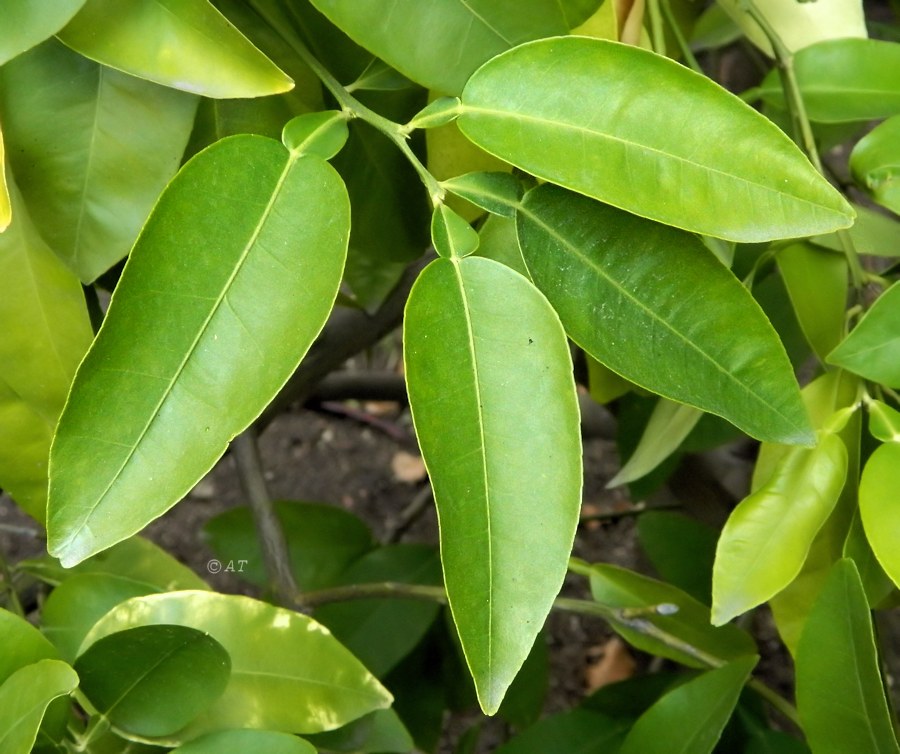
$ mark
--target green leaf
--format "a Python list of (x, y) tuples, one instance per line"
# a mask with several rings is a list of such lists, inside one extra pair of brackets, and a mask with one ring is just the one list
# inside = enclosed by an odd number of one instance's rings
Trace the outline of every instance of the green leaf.
[(430, 102), (405, 125), (406, 130), (435, 128), (445, 125), (455, 120), (459, 113), (460, 101), (458, 97), (440, 97)]
[(97, 339), (81, 365), (54, 439), (48, 519), (48, 550), (67, 567), (127, 537), (170, 508), (213, 466), (232, 438), (251, 423), (285, 383), (325, 323), (338, 290), (346, 252), (349, 210), (345, 187), (330, 165), (313, 156), (296, 157), (271, 139), (239, 135), (217, 143), (189, 162), (163, 193), (135, 246)]
[(80, 678), (80, 691), (96, 711), (126, 733), (148, 737), (172, 734), (190, 722), (223, 694), (230, 675), (230, 657), (221, 644), (204, 632), (178, 625), (140, 626), (114, 633), (95, 642), (76, 660), (74, 667)]
[[(900, 44), (878, 40), (847, 37), (820, 42), (797, 52), (793, 59), (794, 71), (808, 117), (812, 120), (824, 123), (836, 123), (881, 118), (900, 113)], [(777, 70), (769, 73), (760, 86), (760, 93), (765, 102), (782, 108), (786, 106)]]
[(284, 126), (282, 140), (286, 148), (298, 156), (305, 154), (313, 154), (327, 160), (335, 156), (345, 144), (349, 136), (346, 116), (338, 111), (325, 111), (299, 115), (292, 119)]
[(637, 720), (619, 751), (623, 754), (709, 754), (715, 746), (736, 704), (740, 693), (758, 659), (756, 656), (739, 659), (723, 667), (712, 670), (668, 692)]
[[(375, 600), (356, 600), (324, 605), (315, 611), (315, 618), (324, 625), (377, 677), (382, 677), (417, 645), (441, 610), (439, 604), (413, 599), (379, 599)], [(379, 548), (359, 558), (340, 577), (338, 584), (362, 584), (376, 582), (386, 582), (439, 585), (441, 581), (440, 561), (437, 552), (425, 545), (399, 544)]]
[(0, 634), (3, 638), (0, 648), (0, 686), (16, 671), (27, 665), (46, 659), (58, 659), (58, 653), (54, 646), (33, 626), (23, 618), (6, 610), (0, 609)]
[(813, 540), (832, 512), (843, 487), (847, 472), (847, 450), (841, 438), (831, 433), (824, 433), (815, 449), (791, 448), (774, 470), (769, 480), (741, 502), (730, 515), (719, 539), (713, 575), (713, 598), (712, 621), (714, 625), (721, 625), (744, 612), (768, 600), (791, 583), (801, 570)]
[[(472, 75), (462, 95), (463, 111), (457, 122), (463, 133), (482, 148), (543, 179), (548, 180), (639, 215), (690, 231), (736, 241), (761, 241), (823, 233), (851, 225), (854, 215), (851, 207), (812, 166), (785, 134), (767, 119), (710, 80), (669, 59), (632, 46), (596, 39), (565, 37), (530, 42), (493, 59)], [(672, 127), (682, 121), (690, 111), (692, 128)]]
[(0, 485), (36, 520), (43, 522), (46, 516), (47, 468), (51, 438), (76, 369), (93, 336), (83, 294), (77, 278), (52, 252), (33, 223), (15, 185), (10, 184), (15, 220), (0, 237), (0, 276), (6, 289), (0, 299), (0, 419)]
[(495, 750), (495, 754), (547, 754), (547, 752), (565, 752), (569, 754), (605, 754), (618, 750), (617, 746), (624, 739), (627, 723), (596, 712), (578, 709), (574, 709), (567, 712), (544, 718)]
[(799, 643), (796, 659), (796, 689), (798, 712), (810, 747), (817, 754), (842, 754), (865, 751), (874, 754), (898, 754), (898, 746), (882, 685), (868, 604), (853, 561), (841, 560), (835, 565), (810, 614)]
[(480, 240), (478, 234), (467, 221), (445, 204), (441, 203), (434, 208), (431, 224), (431, 232), (432, 242), (437, 252), (442, 256), (448, 258), (459, 258), (467, 256), (476, 250)]
[(449, 602), (482, 707), (489, 715), (497, 710), (504, 694), (530, 650), (564, 578), (581, 502), (581, 450), (578, 409), (568, 347), (560, 322), (543, 296), (523, 277), (498, 263), (475, 256), (460, 260), (436, 260), (419, 276), (406, 307), (404, 342), (407, 382), (415, 428), (432, 483), (439, 515), (442, 563)]
[[(372, 534), (363, 522), (351, 513), (331, 505), (282, 501), (275, 503), (275, 511), (285, 534), (293, 572), (299, 588), (305, 592), (332, 586), (351, 563), (373, 548)], [(204, 537), (221, 561), (245, 564), (240, 573), (243, 579), (260, 586), (267, 586), (268, 579), (252, 512), (245, 506), (224, 511), (206, 523), (203, 530)]]
[(685, 591), (703, 604), (711, 604), (711, 578), (716, 546), (717, 532), (696, 520), (680, 513), (650, 510), (638, 518), (637, 532), (641, 546), (651, 563), (664, 580)]
[(137, 597), (117, 606), (97, 624), (86, 639), (82, 651), (105, 636), (134, 627), (153, 625), (180, 625), (206, 632), (223, 645), (231, 658), (232, 672), (223, 696), (188, 727), (160, 742), (174, 746), (208, 732), (237, 727), (246, 727), (286, 732), (309, 733), (336, 728), (366, 713), (389, 706), (392, 697), (327, 630), (306, 616), (242, 596), (192, 591)]
[(853, 560), (858, 570), (869, 605), (873, 608), (880, 606), (896, 591), (896, 586), (880, 564), (865, 533), (859, 508), (857, 508), (842, 548), (842, 556)]
[(894, 284), (879, 297), (846, 338), (826, 357), (829, 363), (845, 368), (867, 379), (896, 388), (900, 386), (900, 284)]
[(371, 752), (379, 754), (409, 754), (415, 745), (409, 733), (397, 714), (392, 708), (371, 713), (333, 731), (309, 735), (307, 739), (323, 752), (347, 752), (351, 754), (367, 754)]
[(83, 55), (112, 68), (171, 87), (213, 98), (232, 98), (255, 97), (288, 91), (293, 85), (292, 80), (268, 59), (207, 0), (130, 0), (126, 5), (117, 0), (87, 0), (82, 9), (58, 35), (64, 43)]
[(900, 116), (895, 116), (885, 121), (872, 130), (857, 143), (850, 156), (850, 166), (856, 181), (867, 189), (875, 201), (900, 215)]
[[(810, 443), (813, 439), (792, 370), (775, 331), (747, 290), (693, 235), (647, 221), (553, 186), (545, 185), (527, 192), (517, 216), (519, 241), (532, 278), (558, 312), (570, 337), (598, 360), (627, 379), (672, 400), (691, 405), (724, 417), (754, 437), (788, 443)], [(741, 338), (735, 338), (731, 328), (740, 326)]]
[(869, 420), (869, 429), (872, 436), (881, 441), (895, 443), (900, 442), (900, 412), (881, 401), (870, 399), (866, 403)]
[(0, 130), (0, 233), (4, 232), (9, 226), (12, 219), (12, 210), (10, 196), (6, 178), (5, 155), (4, 142), (2, 130)]
[(565, 13), (556, 0), (529, 0), (527, 5), (515, 0), (434, 0), (426, 5), (416, 0), (398, 0), (387, 14), (382, 0), (311, 0), (314, 6), (358, 43), (416, 82), (447, 95), (459, 94), (470, 75), (483, 63), (499, 53), (523, 42), (552, 34), (566, 34), (569, 30)]
[(5, 754), (27, 754), (31, 751), (47, 707), (55, 699), (69, 694), (78, 686), (78, 677), (71, 667), (59, 660), (45, 659), (19, 669), (0, 686), (0, 750)]
[(479, 229), (480, 242), (476, 254), (483, 257), (496, 261), (514, 270), (525, 277), (530, 279), (517, 239), (515, 221), (511, 218), (502, 217), (498, 215), (488, 215)]
[[(176, 173), (192, 128), (198, 98), (120, 73), (83, 58), (53, 39), (3, 67), (0, 103), (13, 171), (33, 217), (50, 246), (87, 284), (127, 255), (161, 191)], [(66, 70), (66, 86), (58, 86), (59, 71)]]
[(268, 754), (316, 754), (316, 749), (309, 743), (295, 736), (279, 732), (245, 729), (243, 730), (228, 730), (218, 731), (205, 735), (175, 749), (172, 754), (245, 754), (249, 752), (264, 752)]
[(860, 513), (867, 538), (878, 561), (895, 584), (900, 585), (900, 553), (897, 548), (897, 542), (900, 535), (900, 510), (896, 503), (896, 492), (900, 477), (900, 443), (890, 442), (879, 446), (866, 462), (860, 483), (859, 494)]
[(472, 172), (440, 182), (444, 188), (462, 198), (491, 213), (509, 218), (514, 218), (523, 193), (522, 184), (515, 176), (505, 172)]
[(777, 259), (779, 270), (788, 292), (801, 329), (817, 355), (822, 359), (838, 345), (844, 333), (848, 278), (846, 256), (820, 250), (810, 244), (799, 243), (790, 245), (778, 251)]
[(549, 649), (545, 630), (537, 638), (519, 673), (510, 687), (497, 713), (516, 729), (520, 730), (535, 723), (542, 715), (549, 685)]
[[(611, 622), (611, 627), (632, 645), (646, 652), (669, 658), (691, 667), (706, 667), (706, 663), (695, 655), (694, 650), (727, 661), (753, 653), (756, 648), (750, 635), (735, 626), (714, 627), (710, 625), (709, 609), (676, 587), (613, 565), (603, 564), (591, 564), (574, 569), (590, 578), (592, 595), (596, 601), (619, 612), (619, 616)], [(644, 629), (647, 622), (678, 641), (666, 642)], [(674, 605), (679, 609), (673, 614), (655, 612), (654, 608), (660, 605)], [(631, 617), (636, 610), (639, 614)]]
[[(900, 232), (900, 222), (887, 216), (883, 212), (879, 212), (864, 206), (853, 204), (857, 216), (855, 224), (847, 231), (858, 253), (887, 257), (900, 257), (900, 243), (897, 239)], [(844, 246), (837, 233), (812, 238), (812, 243), (844, 253)]]
[(0, 29), (0, 66), (53, 35), (63, 27), (84, 4), (85, 0), (59, 0), (49, 3), (35, 3), (30, 0), (1, 0), (0, 5), (0, 16), (5, 21)]

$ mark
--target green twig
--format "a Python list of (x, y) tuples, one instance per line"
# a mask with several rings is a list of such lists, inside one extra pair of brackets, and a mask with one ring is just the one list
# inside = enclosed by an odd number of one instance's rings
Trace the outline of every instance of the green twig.
[(658, 55), (666, 56), (666, 46), (662, 15), (660, 9), (660, 0), (648, 0), (647, 8), (650, 19), (651, 35), (653, 49)]
[(661, 0), (663, 14), (674, 36), (682, 54), (689, 67), (697, 73), (704, 74), (702, 69), (692, 51), (671, 8), (671, 0)]

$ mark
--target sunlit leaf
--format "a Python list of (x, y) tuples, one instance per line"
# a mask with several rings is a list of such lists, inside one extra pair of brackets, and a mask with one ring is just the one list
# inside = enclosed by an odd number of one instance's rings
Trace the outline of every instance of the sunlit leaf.
[(331, 166), (314, 156), (296, 157), (271, 139), (239, 135), (217, 143), (189, 162), (163, 193), (132, 252), (96, 341), (80, 369), (54, 439), (48, 521), (49, 551), (68, 567), (136, 532), (184, 496), (221, 456), (231, 439), (253, 421), (284, 384), (324, 324), (338, 290), (346, 251), (350, 212), (345, 188)]
[(900, 482), (900, 443), (888, 442), (877, 448), (867, 461), (861, 479), (859, 491), (860, 514), (867, 538), (878, 561), (895, 584), (900, 585), (900, 552), (896, 546), (900, 538), (900, 508), (896, 500), (896, 491)]

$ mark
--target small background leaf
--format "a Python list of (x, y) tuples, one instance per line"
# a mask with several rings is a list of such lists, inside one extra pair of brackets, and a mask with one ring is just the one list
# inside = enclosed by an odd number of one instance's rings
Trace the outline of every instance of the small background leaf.
[(874, 200), (896, 213), (900, 214), (900, 116), (894, 116), (880, 124), (860, 140), (853, 149), (850, 158), (850, 167), (857, 182), (869, 191)]
[(611, 751), (616, 751), (619, 743), (624, 739), (628, 724), (597, 712), (578, 709), (574, 709), (567, 712), (542, 719), (505, 744), (495, 749), (495, 754), (545, 754), (552, 751), (565, 751), (574, 754), (605, 754)]

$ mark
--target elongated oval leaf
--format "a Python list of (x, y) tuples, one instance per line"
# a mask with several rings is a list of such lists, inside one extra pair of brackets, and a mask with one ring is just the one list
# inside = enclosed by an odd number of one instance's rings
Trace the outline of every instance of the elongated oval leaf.
[(871, 455), (864, 468), (859, 489), (860, 512), (866, 536), (878, 561), (895, 584), (900, 585), (900, 554), (896, 545), (900, 538), (900, 507), (896, 503), (896, 491), (900, 482), (900, 443), (890, 442), (881, 446)]
[(382, 0), (312, 0), (313, 5), (358, 43), (416, 82), (445, 94), (458, 94), (471, 74), (486, 60), (520, 43), (551, 34), (563, 34), (569, 31), (565, 14), (557, 0), (530, 0), (526, 3), (515, 0), (436, 0), (426, 4), (416, 0), (397, 0), (388, 13)]
[(878, 663), (869, 608), (855, 565), (849, 560), (841, 560), (834, 566), (807, 620), (796, 654), (797, 705), (803, 728), (812, 750), (818, 754), (844, 754), (848, 752), (870, 752), (874, 754), (896, 754), (900, 752), (885, 698)]
[(293, 85), (292, 80), (268, 59), (207, 0), (87, 0), (82, 9), (58, 35), (63, 42), (85, 56), (118, 70), (171, 87), (213, 98), (232, 98), (255, 97), (289, 91)]
[(758, 659), (754, 656), (740, 659), (704, 674), (668, 692), (638, 719), (619, 751), (623, 754), (709, 754), (715, 746), (737, 702), (740, 693)]
[(51, 36), (62, 28), (84, 4), (85, 0), (57, 0), (47, 3), (36, 3), (29, 0), (0, 0), (0, 15), (3, 19), (3, 23), (0, 27), (0, 66)]
[[(809, 235), (850, 226), (854, 211), (814, 168), (784, 133), (758, 113), (714, 83), (675, 62), (639, 48), (602, 40), (569, 37), (542, 40), (520, 46), (489, 61), (471, 77), (462, 95), (463, 110), (457, 122), (463, 133), (480, 147), (538, 176), (634, 213), (676, 227), (734, 241), (759, 241)], [(680, 127), (689, 112), (691, 128)]]
[(577, 522), (581, 491), (581, 452), (578, 411), (568, 347), (560, 322), (545, 299), (525, 278), (493, 260), (471, 257), (460, 260), (436, 260), (420, 275), (407, 304), (404, 332), (405, 363), (413, 420), (434, 490), (440, 525), (442, 565), (450, 606), (482, 708), (492, 715), (525, 659), (563, 581)]
[(249, 752), (264, 752), (268, 754), (316, 754), (316, 749), (309, 743), (295, 736), (280, 732), (245, 729), (219, 731), (203, 736), (175, 749), (173, 754), (245, 754)]
[(46, 659), (26, 666), (17, 671), (0, 686), (0, 750), (5, 754), (28, 754), (32, 748), (47, 707), (56, 698), (70, 694), (78, 686), (78, 677), (71, 667), (59, 660)]
[(891, 387), (900, 387), (900, 284), (894, 284), (879, 297), (853, 330), (826, 358), (829, 363), (845, 368), (867, 379), (886, 384)]
[(68, 567), (132, 534), (176, 503), (213, 466), (233, 437), (255, 419), (289, 377), (326, 320), (337, 292), (346, 255), (349, 209), (345, 188), (331, 166), (315, 156), (294, 157), (281, 145), (264, 137), (238, 136), (218, 142), (187, 164), (162, 195), (134, 248), (97, 339), (80, 368), (52, 449), (48, 531), (50, 552)]
[(116, 607), (97, 624), (85, 640), (82, 652), (100, 639), (116, 632), (140, 626), (169, 624), (189, 627), (209, 634), (225, 647), (231, 658), (232, 668), (231, 677), (223, 695), (185, 730), (164, 739), (168, 745), (177, 745), (205, 733), (229, 728), (244, 727), (289, 732), (311, 733), (336, 728), (366, 713), (389, 706), (392, 697), (365, 668), (322, 626), (306, 616), (242, 596), (193, 591), (185, 591), (135, 598)]
[[(53, 39), (4, 67), (1, 74), (0, 107), (10, 149), (10, 162), (27, 205), (48, 244), (86, 282), (91, 282), (127, 254), (161, 191), (177, 171), (193, 125), (198, 98), (117, 72), (81, 57)], [(66, 86), (58, 86), (60, 70), (66, 70)], [(60, 119), (67, 125), (60, 130)]]
[[(872, 39), (842, 38), (820, 42), (797, 52), (793, 60), (794, 71), (808, 117), (815, 121), (830, 123), (871, 120), (900, 113), (900, 44)], [(761, 93), (764, 100), (777, 106), (785, 107), (784, 97), (777, 71), (772, 71), (761, 84)]]
[(595, 358), (627, 379), (663, 396), (720, 415), (755, 437), (788, 443), (810, 443), (812, 435), (792, 370), (776, 333), (744, 286), (693, 236), (642, 219), (547, 184), (528, 192), (518, 213), (518, 238), (532, 278), (557, 310), (570, 337)]
[(896, 213), (900, 213), (900, 115), (890, 118), (875, 128), (858, 142), (851, 153), (850, 166), (856, 180), (868, 190), (876, 201)]
[(80, 678), (80, 690), (95, 709), (117, 727), (131, 734), (150, 737), (173, 734), (211, 705), (224, 691), (229, 679), (231, 664), (227, 651), (208, 634), (192, 628), (176, 625), (154, 625), (136, 627), (108, 635), (92, 644), (76, 661), (74, 667)]
[(837, 435), (826, 433), (814, 449), (792, 448), (775, 469), (769, 481), (743, 500), (731, 514), (722, 532), (717, 549), (713, 575), (713, 625), (720, 625), (769, 599), (791, 583), (800, 571), (815, 537), (832, 512), (844, 485), (848, 462), (846, 446)]

